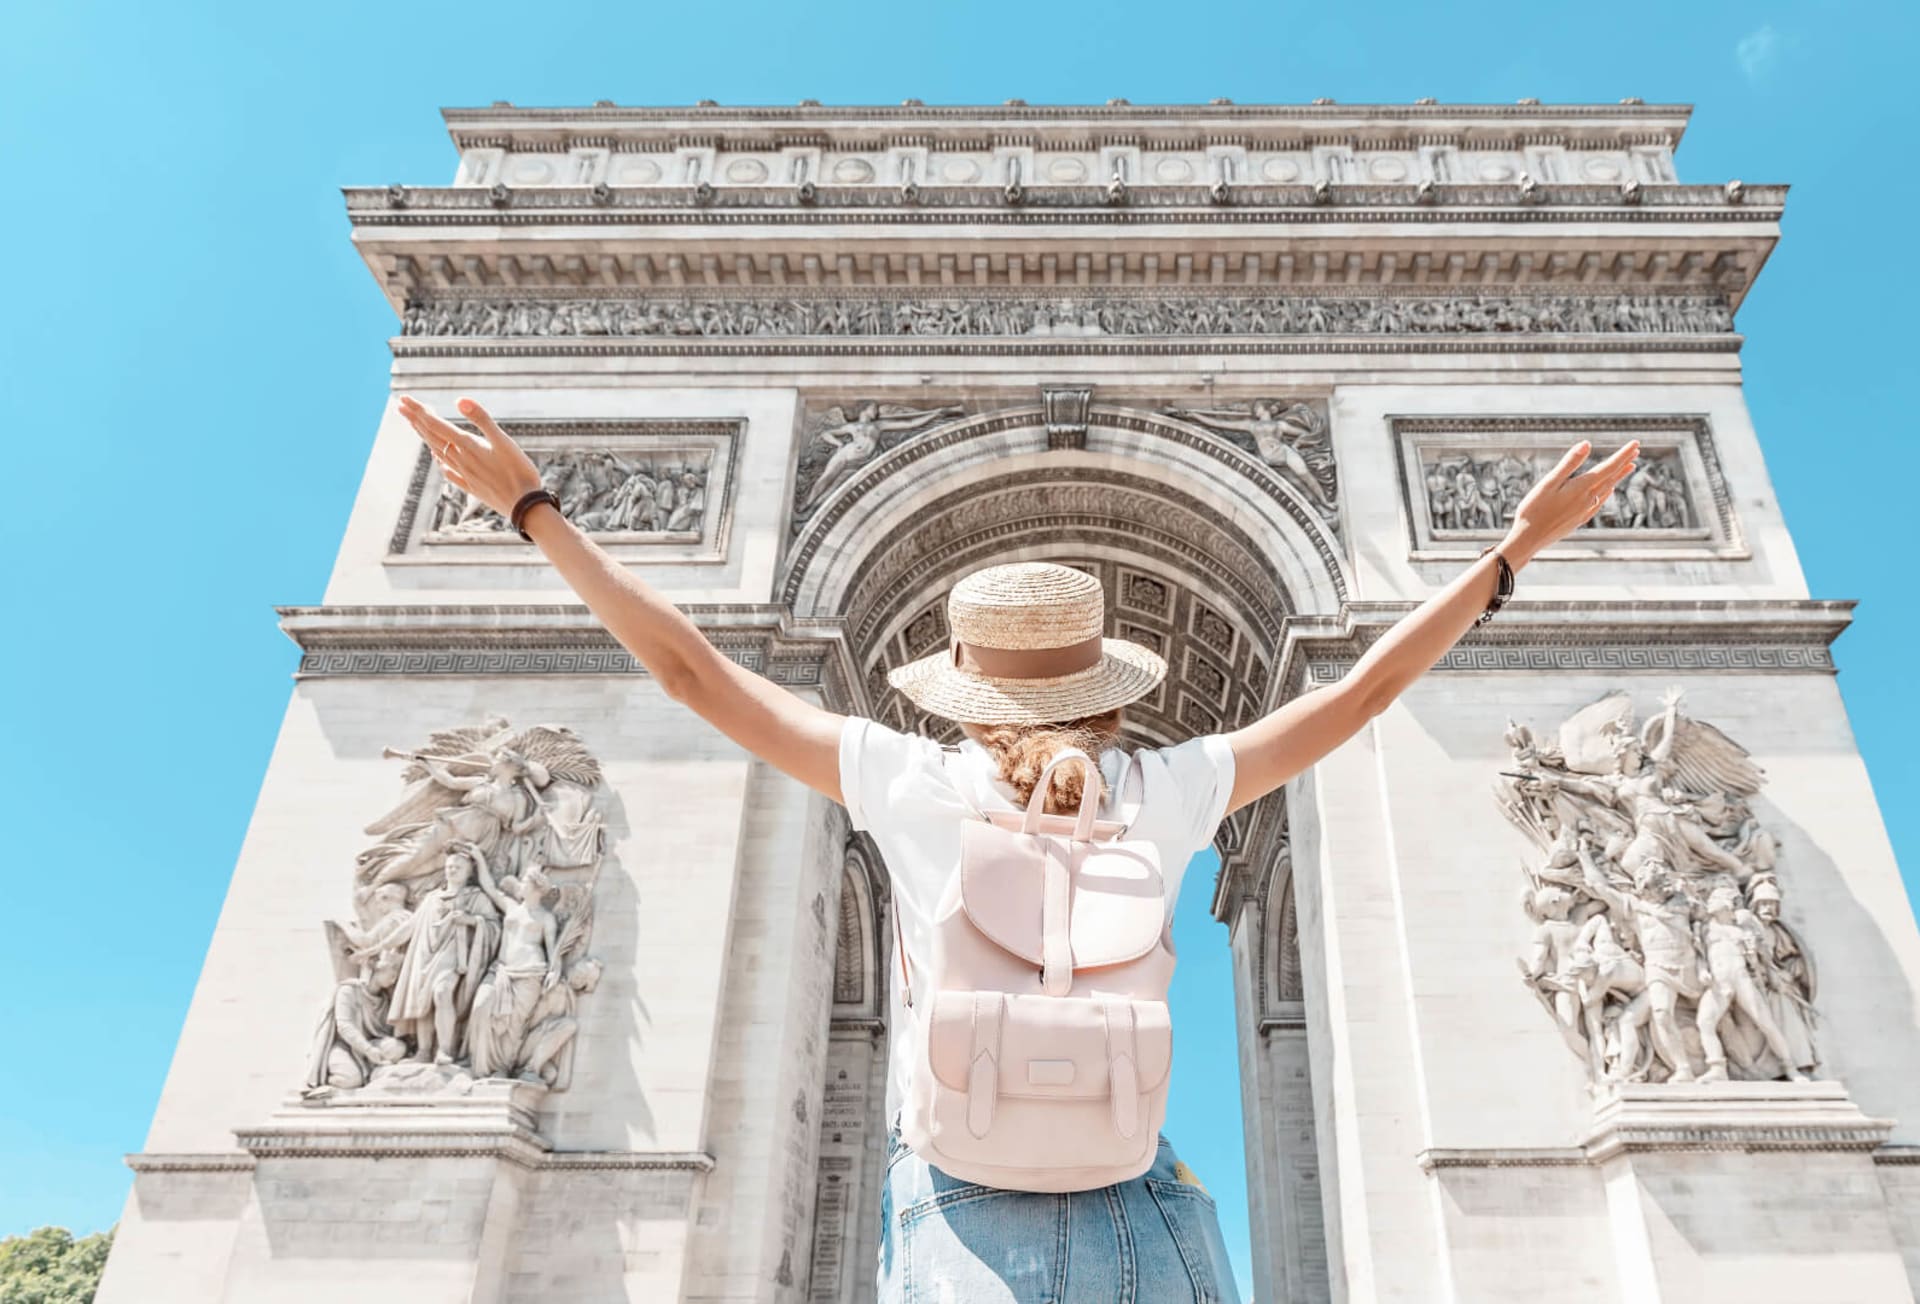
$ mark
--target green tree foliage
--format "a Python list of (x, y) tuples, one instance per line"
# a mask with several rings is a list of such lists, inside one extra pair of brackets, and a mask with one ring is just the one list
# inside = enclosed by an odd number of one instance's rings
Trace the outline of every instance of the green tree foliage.
[(0, 1240), (0, 1304), (91, 1304), (113, 1240), (112, 1230), (77, 1239), (65, 1228), (43, 1227), (29, 1234)]

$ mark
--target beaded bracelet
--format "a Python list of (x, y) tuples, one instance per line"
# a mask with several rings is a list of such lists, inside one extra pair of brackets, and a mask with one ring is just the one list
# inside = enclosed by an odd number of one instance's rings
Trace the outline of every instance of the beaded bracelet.
[(1515, 581), (1513, 572), (1503, 553), (1497, 552), (1498, 544), (1489, 544), (1479, 555), (1483, 557), (1494, 551), (1499, 563), (1498, 579), (1495, 592), (1484, 611), (1475, 619), (1475, 626), (1484, 625), (1501, 609), (1514, 592)]

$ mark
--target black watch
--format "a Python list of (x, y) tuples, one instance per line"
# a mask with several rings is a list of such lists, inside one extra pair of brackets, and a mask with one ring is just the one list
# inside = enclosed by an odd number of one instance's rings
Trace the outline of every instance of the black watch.
[(532, 538), (525, 530), (523, 522), (528, 511), (536, 504), (543, 501), (552, 503), (557, 511), (561, 508), (560, 502), (555, 494), (543, 486), (524, 494), (513, 507), (509, 517), (510, 524), (526, 542), (533, 542)]
[(1475, 620), (1476, 626), (1485, 624), (1501, 609), (1513, 594), (1515, 586), (1514, 572), (1503, 554), (1496, 551), (1500, 545), (1490, 543), (1479, 555), (1484, 558), (1489, 552), (1495, 552), (1499, 563), (1498, 579), (1496, 589), (1486, 608)]

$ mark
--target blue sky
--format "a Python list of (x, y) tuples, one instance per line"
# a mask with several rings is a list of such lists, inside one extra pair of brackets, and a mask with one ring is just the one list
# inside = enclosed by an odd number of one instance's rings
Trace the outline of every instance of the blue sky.
[[(1916, 8), (1909, 4), (1180, 4), (546, 4), (112, 5), (75, 1), (12, 7), (0, 51), (0, 214), (10, 255), (0, 333), (0, 402), (10, 459), (0, 685), (14, 823), (0, 1100), (0, 1235), (51, 1221), (90, 1231), (116, 1219), (129, 1179), (118, 1157), (140, 1146), (288, 696), (296, 649), (276, 628), (272, 604), (318, 602), (386, 393), (391, 315), (350, 246), (338, 186), (449, 181), (455, 160), (436, 113), (447, 105), (624, 103), (993, 102), (1304, 100), (1607, 101), (1630, 95), (1698, 106), (1678, 163), (1682, 179), (1792, 182), (1784, 240), (1742, 313), (1749, 402), (1815, 597), (1860, 599), (1856, 623), (1835, 648), (1850, 714), (1909, 879), (1920, 867), (1909, 648), (1920, 628), (1909, 579), (1914, 385), (1897, 234), (1913, 222)], [(1241, 1225), (1231, 1032), (1224, 951), (1203, 899), (1212, 866), (1194, 866), (1182, 913), (1182, 1055), (1170, 1132)]]

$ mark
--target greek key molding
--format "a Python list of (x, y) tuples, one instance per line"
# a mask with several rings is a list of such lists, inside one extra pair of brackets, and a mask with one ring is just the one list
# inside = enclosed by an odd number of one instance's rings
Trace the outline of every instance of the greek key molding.
[[(554, 1152), (538, 1135), (516, 1132), (416, 1130), (412, 1132), (308, 1133), (264, 1128), (236, 1130), (236, 1137), (247, 1150), (251, 1168), (261, 1160), (316, 1158), (498, 1158), (532, 1171), (629, 1171), (710, 1173), (716, 1160), (705, 1152), (586, 1151)], [(207, 1171), (175, 1167), (164, 1169), (145, 1168), (135, 1171)]]
[[(1648, 600), (1637, 602), (1511, 601), (1490, 625), (1471, 631), (1435, 664), (1435, 671), (1546, 673), (1619, 672), (1834, 673), (1830, 644), (1851, 620), (1852, 601), (1786, 600), (1729, 600), (1702, 603)], [(1337, 615), (1288, 617), (1280, 674), (1289, 694), (1338, 681), (1391, 625), (1416, 603), (1351, 603)]]
[[(1827, 649), (1796, 646), (1764, 647), (1700, 644), (1690, 645), (1455, 647), (1433, 669), (1455, 671), (1539, 671), (1568, 672), (1632, 670), (1657, 671), (1817, 671), (1830, 673), (1835, 669)], [(1313, 685), (1336, 682), (1352, 669), (1358, 658), (1313, 662), (1308, 677)]]
[(252, 1172), (257, 1165), (253, 1154), (242, 1152), (209, 1152), (205, 1153), (133, 1153), (123, 1156), (123, 1163), (137, 1174), (169, 1173)]
[[(303, 653), (295, 678), (385, 675), (649, 675), (645, 667), (622, 648), (449, 648), (435, 649), (335, 649)], [(763, 649), (734, 646), (722, 649), (731, 661), (787, 687), (821, 687), (825, 681), (821, 660), (791, 657), (771, 658)]]
[[(596, 622), (585, 606), (340, 606), (278, 606), (281, 628), (302, 649), (295, 679), (385, 676), (562, 675), (648, 677), (648, 670)], [(683, 606), (711, 644), (737, 664), (788, 688), (818, 690), (831, 709), (865, 711), (838, 622), (792, 622), (781, 607), (746, 603)]]

